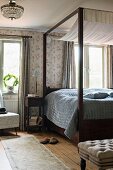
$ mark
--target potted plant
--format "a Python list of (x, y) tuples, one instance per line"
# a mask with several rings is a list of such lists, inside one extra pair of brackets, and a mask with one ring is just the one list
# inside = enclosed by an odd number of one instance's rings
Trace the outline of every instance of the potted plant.
[(13, 74), (8, 74), (4, 76), (3, 81), (5, 87), (7, 87), (8, 91), (9, 92), (13, 92), (15, 85), (16, 87), (19, 83), (18, 77)]

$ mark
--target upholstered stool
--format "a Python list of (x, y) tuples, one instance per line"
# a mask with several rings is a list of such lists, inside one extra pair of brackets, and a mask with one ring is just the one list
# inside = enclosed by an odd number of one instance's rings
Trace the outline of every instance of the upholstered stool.
[(10, 112), (6, 113), (8, 114), (0, 114), (0, 129), (6, 129), (15, 128), (16, 132), (17, 135), (17, 130), (16, 130), (19, 126), (19, 114)]
[(99, 170), (103, 170), (111, 168), (113, 168), (113, 139), (107, 139), (103, 140), (97, 140), (91, 141), (81, 142), (78, 144), (79, 152), (81, 160), (81, 170), (85, 170), (86, 166), (86, 160), (89, 160), (97, 166)]

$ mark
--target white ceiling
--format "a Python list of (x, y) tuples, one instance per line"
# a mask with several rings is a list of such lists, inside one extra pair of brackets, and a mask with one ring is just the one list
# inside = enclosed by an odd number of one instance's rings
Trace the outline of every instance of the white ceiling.
[[(99, 6), (100, 5), (100, 7), (102, 6), (101, 3), (102, 3), (106, 0), (16, 0), (16, 3), (24, 7), (24, 13), (22, 17), (20, 19), (14, 20), (13, 21), (8, 19), (4, 18), (0, 12), (0, 28), (7, 27), (7, 28), (11, 27), (12, 28), (21, 28), (21, 29), (25, 28), (29, 29), (42, 30), (45, 28), (50, 28), (53, 26), (65, 17), (72, 12), (77, 8), (81, 6), (89, 7), (90, 6), (95, 8)], [(9, 0), (0, 0), (0, 6), (9, 3)], [(113, 0), (108, 0), (107, 1), (108, 7), (109, 5), (110, 10), (113, 9), (112, 5), (111, 7), (111, 2), (113, 5)], [(99, 5), (95, 3), (96, 1), (99, 3)], [(68, 24), (66, 26), (71, 24), (69, 21)], [(106, 5), (105, 6), (106, 8)]]

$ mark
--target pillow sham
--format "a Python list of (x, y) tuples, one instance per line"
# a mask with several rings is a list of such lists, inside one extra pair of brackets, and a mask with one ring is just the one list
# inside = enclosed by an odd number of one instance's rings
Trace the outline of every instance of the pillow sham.
[(109, 94), (111, 98), (112, 96), (113, 98), (113, 92), (112, 92)]
[(109, 94), (107, 93), (101, 92), (97, 92), (95, 93), (91, 93), (84, 95), (85, 98), (96, 99), (103, 99), (109, 96)]
[(87, 98), (94, 99), (94, 94), (93, 93), (89, 93), (83, 96), (83, 97)]
[(109, 96), (109, 94), (107, 93), (101, 92), (97, 92), (99, 93), (95, 93), (94, 96), (95, 99), (103, 99)]

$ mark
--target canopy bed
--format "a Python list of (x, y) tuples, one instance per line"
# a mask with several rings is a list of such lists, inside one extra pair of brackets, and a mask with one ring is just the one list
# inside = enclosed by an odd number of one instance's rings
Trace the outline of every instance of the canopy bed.
[[(57, 90), (61, 91), (56, 88), (52, 89), (51, 88), (47, 88), (46, 81), (46, 55), (47, 49), (46, 45), (47, 37), (51, 32), (70, 18), (75, 15), (79, 16), (72, 28), (72, 31), (62, 38), (62, 40), (67, 41), (73, 41), (77, 43), (78, 43), (79, 49), (79, 81), (78, 89), (75, 89), (76, 94), (74, 94), (74, 96), (70, 91), (68, 95), (69, 98), (70, 94), (71, 93), (72, 98), (74, 97), (77, 98), (77, 101), (74, 101), (75, 106), (77, 109), (77, 118), (78, 122), (75, 126), (79, 129), (77, 135), (77, 139), (76, 137), (77, 142), (81, 142), (81, 141), (98, 139), (111, 138), (113, 137), (112, 130), (113, 132), (113, 102), (112, 93), (113, 91), (109, 89), (97, 89), (96, 93), (102, 94), (103, 93), (107, 94), (107, 96), (102, 98), (93, 98), (91, 97), (92, 93), (93, 92), (93, 96), (95, 94), (92, 90), (87, 89), (83, 89), (83, 44), (87, 43), (94, 44), (107, 44), (112, 45), (113, 43), (113, 13), (111, 12), (88, 9), (78, 8), (78, 9), (69, 15), (45, 33), (43, 35), (43, 92), (44, 98), (48, 93), (53, 92), (51, 93), (55, 95), (53, 91)], [(96, 113), (101, 114), (98, 118), (94, 117), (92, 118), (84, 117), (84, 112), (87, 112), (89, 104), (91, 104), (91, 109)], [(101, 110), (96, 110), (96, 105), (94, 110), (94, 106), (95, 100), (98, 104), (98, 108), (100, 107), (104, 109), (100, 111)], [(90, 96), (86, 96), (90, 92), (91, 92)], [(106, 112), (104, 113), (105, 117), (104, 118), (103, 113), (106, 109)], [(111, 112), (110, 113), (111, 116), (109, 117), (109, 113), (107, 112)], [(109, 107), (110, 108), (112, 109), (109, 111)], [(64, 97), (64, 93), (62, 92), (62, 93)], [(88, 111), (91, 113), (91, 110)], [(85, 97), (84, 99), (84, 95), (86, 95)], [(63, 129), (66, 129), (64, 128), (60, 127)], [(60, 99), (61, 95), (59, 98)], [(54, 101), (53, 99), (52, 102)], [(106, 102), (109, 101), (108, 103)], [(87, 107), (86, 105), (87, 102)], [(70, 109), (71, 111), (71, 106)]]

